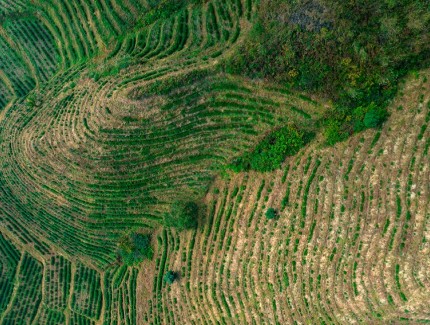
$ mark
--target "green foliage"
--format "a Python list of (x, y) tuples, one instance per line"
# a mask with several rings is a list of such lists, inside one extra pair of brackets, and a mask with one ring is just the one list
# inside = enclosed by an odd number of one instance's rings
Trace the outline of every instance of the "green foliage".
[(125, 56), (121, 58), (118, 62), (109, 63), (104, 65), (91, 65), (89, 71), (88, 76), (94, 80), (94, 81), (98, 81), (101, 78), (112, 77), (117, 76), (120, 72), (121, 70), (125, 69), (130, 66), (133, 62), (132, 58), (128, 57), (130, 56), (125, 55)]
[(162, 79), (158, 79), (151, 83), (142, 87), (137, 87), (128, 93), (128, 97), (131, 99), (135, 99), (140, 100), (156, 95), (163, 96), (169, 95), (173, 91), (180, 88), (190, 87), (194, 83), (198, 82), (202, 83), (207, 81), (203, 80), (211, 73), (207, 70), (193, 70), (195, 71), (188, 72), (178, 76), (174, 76)]
[(189, 1), (183, 0), (162, 0), (157, 2), (157, 4), (150, 9), (143, 17), (142, 22), (143, 26), (148, 26), (161, 19), (165, 19), (169, 18), (177, 12), (186, 6)]
[(327, 121), (324, 133), (327, 145), (333, 145), (338, 142), (340, 142), (346, 139), (349, 135), (348, 133), (343, 130), (342, 131), (342, 126), (341, 122), (335, 119), (329, 119)]
[(170, 213), (166, 213), (164, 217), (164, 225), (168, 227), (173, 227), (179, 230), (191, 229), (197, 227), (197, 221), (199, 210), (198, 205), (194, 202), (190, 201), (186, 202), (182, 201), (177, 201), (172, 204)]
[(33, 108), (33, 107), (37, 107), (41, 104), (40, 103), (37, 98), (37, 96), (33, 93), (31, 94), (29, 94), (26, 99), (27, 106)]
[(355, 132), (359, 132), (368, 128), (378, 128), (384, 123), (388, 116), (388, 112), (385, 108), (378, 106), (373, 102), (366, 106), (357, 106), (351, 113), (348, 108), (343, 108), (337, 107), (332, 110), (327, 112), (324, 119), (324, 133), (327, 145), (333, 145), (346, 139)]
[(174, 272), (170, 270), (164, 275), (163, 279), (165, 282), (171, 285), (176, 279), (177, 278), (177, 274)]
[(280, 167), (280, 166), (287, 156), (291, 156), (297, 153), (310, 139), (310, 135), (305, 133), (293, 126), (284, 126), (272, 132), (261, 141), (252, 152), (246, 154), (238, 158), (229, 166), (232, 170), (237, 172), (241, 171), (254, 170), (262, 172), (271, 171)]
[(382, 124), (386, 119), (388, 115), (387, 111), (379, 107), (374, 106), (368, 111), (366, 113), (363, 120), (365, 128), (375, 128), (381, 126)]
[[(344, 139), (350, 134), (371, 127), (379, 127), (385, 120), (387, 116), (385, 108), (396, 93), (399, 79), (411, 70), (428, 66), (430, 62), (430, 43), (426, 41), (430, 27), (429, 6), (420, 0), (395, 1), (353, 0), (300, 0), (294, 1), (272, 0), (262, 0), (259, 9), (257, 22), (247, 38), (234, 54), (223, 63), (225, 71), (237, 74), (244, 74), (253, 78), (265, 78), (289, 85), (299, 90), (312, 92), (331, 99), (343, 112), (342, 116), (332, 116), (326, 126), (327, 143), (333, 144)], [(357, 119), (354, 113), (357, 108), (368, 108), (375, 105)], [(281, 11), (282, 15), (272, 14)]]
[(152, 259), (153, 255), (153, 250), (151, 246), (151, 238), (150, 234), (133, 233), (122, 237), (119, 243), (118, 255), (122, 262), (127, 265), (137, 265), (145, 259)]
[(273, 219), (277, 217), (277, 213), (275, 209), (273, 208), (268, 208), (265, 215), (268, 220)]

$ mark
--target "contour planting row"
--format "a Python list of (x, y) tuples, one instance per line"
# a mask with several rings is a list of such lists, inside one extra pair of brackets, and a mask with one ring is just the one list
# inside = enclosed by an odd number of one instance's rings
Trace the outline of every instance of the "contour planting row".
[(20, 12), (24, 11), (25, 8), (28, 3), (26, 0), (2, 0), (0, 3), (0, 17), (5, 16), (12, 13)]
[(38, 79), (43, 82), (47, 81), (55, 72), (57, 68), (58, 56), (53, 37), (48, 30), (39, 20), (33, 19), (22, 19), (20, 20), (8, 21), (3, 25), (8, 34), (19, 46), (20, 53), (25, 53), (29, 57), (34, 69), (36, 70)]
[[(312, 147), (303, 151), (293, 159), (288, 159), (282, 170), (265, 175), (255, 173), (232, 175), (230, 181), (217, 180), (206, 197), (207, 214), (198, 230), (181, 233), (163, 232), (160, 237), (163, 247), (156, 258), (157, 271), (150, 306), (143, 318), (148, 323), (254, 323), (260, 324), (313, 323), (331, 324), (384, 322), (409, 323), (428, 322), (430, 285), (428, 274), (430, 263), (428, 242), (430, 238), (429, 139), (430, 106), (429, 102), (427, 77), (418, 80), (410, 81), (402, 96), (391, 105), (392, 117), (382, 130), (365, 132), (334, 148), (320, 149)], [(170, 286), (161, 281), (163, 275), (168, 269), (180, 273), (180, 279)], [(273, 207), (279, 216), (270, 220), (265, 215), (267, 209)], [(147, 297), (139, 297), (138, 304), (146, 303)]]
[[(105, 324), (118, 324), (116, 323), (125, 324), (136, 324), (136, 315), (137, 311), (136, 298), (137, 293), (136, 292), (138, 269), (125, 266), (120, 266), (106, 272), (105, 279), (105, 293), (104, 298), (106, 302), (104, 321)], [(147, 272), (144, 269), (143, 272)]]
[(20, 261), (21, 254), (0, 232), (0, 244), (1, 264), (0, 271), (1, 269), (0, 284), (0, 316), (5, 311), (10, 300), (12, 296), (14, 283), (16, 278), (18, 265)]
[(1, 72), (0, 77), (2, 92), (0, 96), (0, 109), (4, 108), (14, 97), (23, 98), (40, 82), (45, 82), (55, 73), (59, 59), (53, 36), (40, 20), (34, 17), (21, 18), (14, 16), (3, 21), (0, 27), (0, 68)]
[(71, 306), (73, 311), (92, 319), (97, 320), (100, 316), (103, 301), (102, 296), (100, 274), (96, 271), (78, 263), (74, 278), (74, 289)]
[(35, 85), (35, 81), (29, 71), (30, 69), (24, 61), (19, 53), (18, 49), (14, 49), (10, 43), (0, 34), (0, 68), (7, 78), (11, 84), (16, 95), (16, 96), (21, 97), (25, 96)]
[[(35, 14), (26, 18), (11, 17), (4, 24), (3, 38), (6, 34), (9, 40), (0, 39), (0, 50), (3, 54), (0, 64), (13, 88), (14, 94), (18, 97), (24, 97), (39, 81), (45, 82), (56, 72), (58, 67), (67, 68), (79, 62), (86, 62), (96, 55), (111, 52), (107, 58), (113, 58), (100, 72), (96, 72), (96, 77), (115, 74), (118, 70), (136, 63), (146, 63), (150, 60), (155, 61), (164, 60), (173, 54), (181, 60), (194, 61), (196, 57), (205, 61), (223, 54), (238, 38), (241, 31), (241, 16), (251, 19), (251, 13), (254, 9), (251, 1), (234, 0), (223, 2), (214, 0), (206, 4), (197, 5), (182, 9), (171, 17), (158, 16), (154, 14), (159, 9), (152, 9), (147, 3), (115, 1), (95, 2), (88, 0), (69, 2), (50, 1), (36, 2), (30, 9)], [(149, 24), (141, 23), (133, 31), (129, 28), (142, 16), (145, 22), (153, 15), (156, 19)], [(7, 90), (0, 98), (1, 108), (5, 107), (13, 97)], [(137, 74), (134, 70), (132, 80), (136, 81)], [(83, 24), (84, 20), (90, 23)]]
[[(253, 9), (251, 1), (230, 0), (226, 2), (218, 1), (213, 1), (207, 4), (199, 4), (182, 10), (179, 14), (167, 19), (159, 11), (147, 3), (108, 0), (103, 2), (85, 0), (70, 2), (62, 2), (55, 0), (36, 3), (41, 18), (59, 42), (64, 68), (80, 61), (85, 60), (105, 50), (113, 50), (111, 57), (120, 51), (122, 56), (129, 53), (143, 59), (149, 55), (154, 56), (158, 54), (159, 59), (178, 50), (186, 44), (188, 32), (189, 11), (193, 11), (193, 17), (198, 20), (198, 24), (191, 24), (199, 29), (198, 34), (202, 35), (202, 28), (205, 32), (206, 43), (205, 48), (222, 40), (226, 41), (231, 38), (237, 38), (240, 28), (235, 16), (241, 16), (244, 12), (249, 20)], [(139, 31), (126, 35), (138, 21)], [(193, 35), (193, 45), (200, 45), (196, 41), (197, 33)], [(151, 52), (151, 44), (154, 40), (155, 49)], [(123, 43), (116, 41), (126, 39)], [(89, 24), (82, 24), (86, 20)], [(164, 49), (167, 54), (162, 54)]]
[(243, 14), (242, 3), (239, 1), (229, 1), (225, 2), (215, 1), (211, 1), (205, 6), (201, 6), (186, 8), (180, 11), (177, 15), (165, 20), (159, 20), (149, 27), (144, 29), (139, 30), (134, 34), (129, 34), (118, 51), (119, 58), (125, 55), (138, 58), (141, 62), (145, 62), (150, 59), (158, 60), (174, 54), (186, 48), (188, 53), (186, 57), (189, 59), (197, 54), (214, 55), (215, 50), (209, 51), (204, 51), (218, 44), (219, 55), (228, 48), (228, 43), (234, 43), (237, 39), (240, 33), (240, 19)]
[[(220, 76), (208, 78), (204, 72), (183, 77), (168, 77), (128, 91), (127, 97), (100, 98), (97, 93), (105, 87), (88, 79), (66, 83), (62, 91), (55, 88), (49, 89), (40, 96), (41, 107), (21, 106), (10, 109), (3, 133), (8, 135), (2, 146), (4, 154), (2, 179), (10, 188), (4, 201), (17, 202), (14, 208), (22, 211), (15, 215), (13, 222), (36, 225), (35, 232), (67, 250), (91, 256), (101, 265), (112, 259), (117, 238), (125, 230), (131, 227), (151, 225), (161, 217), (173, 198), (177, 197), (179, 190), (192, 196), (201, 196), (212, 176), (220, 166), (250, 147), (264, 130), (291, 120), (304, 125), (311, 122), (291, 107), (302, 107), (312, 115), (317, 111), (317, 107), (294, 95), (247, 83), (242, 80)], [(67, 75), (60, 75), (53, 80), (67, 80)], [(62, 92), (58, 97), (54, 95), (57, 91)], [(188, 87), (179, 86), (186, 82)], [(28, 191), (30, 183), (33, 191)]]
[(0, 177), (0, 196), (2, 204), (0, 210), (2, 217), (2, 227), (8, 231), (24, 245), (32, 245), (35, 250), (42, 254), (47, 254), (51, 251), (44, 239), (38, 238), (38, 234), (29, 233), (28, 230), (31, 226), (31, 224), (19, 222), (21, 221), (15, 217), (22, 213), (26, 213), (25, 205), (15, 198), (10, 190), (3, 181), (3, 178)]
[(64, 311), (67, 307), (67, 303), (70, 296), (70, 287), (72, 279), (72, 266), (71, 262), (62, 256), (58, 255), (59, 256), (51, 256), (46, 263), (46, 273), (44, 281), (46, 290), (44, 303), (47, 308), (58, 311)]
[[(131, 64), (137, 59), (140, 64), (150, 59), (160, 60), (187, 48), (188, 55), (181, 55), (189, 60), (197, 55), (205, 60), (219, 56), (238, 38), (240, 31), (240, 19), (245, 11), (247, 17), (252, 9), (251, 3), (243, 3), (238, 0), (233, 0), (226, 3), (215, 1), (206, 4), (183, 9), (171, 18), (156, 20), (152, 25), (139, 27), (138, 32), (126, 33), (127, 27), (137, 19), (137, 15), (146, 15), (150, 7), (137, 3), (133, 5), (120, 1), (113, 3), (109, 1), (101, 3), (88, 1), (60, 2), (54, 1), (35, 3), (36, 17), (22, 18), (12, 17), (4, 23), (4, 37), (7, 33), (8, 41), (1, 39), (0, 50), (5, 54), (0, 61), (17, 97), (23, 97), (35, 86), (36, 80), (44, 82), (56, 71), (59, 63), (64, 68), (89, 59), (113, 44), (112, 37), (125, 37), (124, 43), (120, 41), (109, 57), (117, 56), (113, 61), (116, 67), (107, 69), (102, 75), (111, 73)], [(12, 97), (7, 90), (0, 98), (1, 107), (5, 107)], [(83, 25), (81, 21), (88, 21), (93, 23)], [(95, 15), (97, 11), (104, 14)], [(134, 72), (133, 80), (137, 80)]]
[(7, 105), (14, 97), (14, 93), (13, 88), (8, 78), (0, 73), (0, 111), (7, 106)]
[[(123, 42), (119, 42), (116, 47), (109, 55), (105, 62), (94, 67), (90, 74), (95, 80), (105, 77), (111, 79), (116, 76), (122, 81), (115, 87), (111, 87), (108, 97), (111, 97), (113, 92), (160, 76), (165, 73), (200, 67), (204, 65), (213, 64), (215, 58), (225, 53), (238, 39), (243, 21), (243, 4), (239, 1), (229, 1), (225, 3), (220, 3), (213, 1), (204, 6), (185, 8), (168, 18), (155, 21), (152, 25), (140, 28), (126, 36)], [(209, 25), (205, 24), (208, 20), (213, 22)], [(218, 31), (214, 37), (214, 28)], [(216, 18), (217, 15), (224, 18)]]
[[(136, 20), (137, 16), (145, 13), (144, 7), (138, 2), (132, 5), (126, 4), (121, 1), (93, 2), (84, 0), (70, 2), (44, 1), (28, 4), (18, 1), (11, 2), (3, 1), (0, 5), (0, 16), (5, 14), (7, 18), (3, 23), (4, 29), (1, 34), (8, 37), (8, 44), (4, 44), (4, 39), (0, 39), (0, 50), (3, 54), (0, 60), (0, 65), (13, 84), (15, 93), (19, 97), (23, 97), (35, 86), (35, 78), (45, 83), (56, 71), (58, 63), (66, 68), (81, 61), (85, 61), (106, 48), (113, 41), (113, 37), (123, 34), (128, 26)], [(20, 18), (18, 13), (26, 11), (25, 17)], [(33, 74), (26, 78), (29, 71)], [(116, 23), (108, 20), (115, 19)], [(7, 106), (3, 103), (0, 107)], [(11, 70), (11, 76), (7, 73)]]
[(1, 275), (0, 280), (0, 321), (5, 324), (26, 323), (34, 322), (39, 324), (94, 324), (101, 321), (105, 324), (136, 324), (136, 293), (138, 269), (115, 265), (111, 265), (104, 274), (77, 261), (71, 262), (69, 258), (51, 254), (42, 255), (36, 251), (37, 259), (27, 252), (24, 247), (32, 247), (27, 245), (16, 247), (4, 235), (0, 234)]
[[(41, 262), (26, 251), (19, 252), (22, 248), (17, 248), (10, 242), (8, 238), (1, 234), (0, 237), (0, 244), (2, 255), (3, 266), (2, 283), (0, 287), (0, 318), (2, 323), (9, 324), (39, 322), (53, 318), (57, 312), (48, 308), (53, 307), (50, 303), (53, 296), (57, 296), (63, 294), (63, 290), (68, 290), (65, 285), (60, 288), (55, 286), (57, 281), (63, 281), (63, 276), (51, 278), (52, 273), (48, 274), (44, 273), (44, 266)], [(62, 314), (63, 305), (57, 313)], [(56, 265), (50, 265), (49, 268), (54, 269)], [(61, 256), (59, 260), (66, 261)], [(46, 282), (46, 287), (41, 283)], [(53, 256), (51, 261), (56, 260)], [(20, 245), (27, 245), (21, 242)], [(37, 253), (39, 259), (41, 255)], [(63, 316), (57, 319), (64, 318), (64, 314)]]
[(114, 38), (124, 33), (127, 27), (135, 21), (136, 17), (131, 16), (128, 22), (118, 14), (122, 9), (121, 5), (113, 5), (111, 1), (105, 1), (101, 2), (88, 0), (76, 1), (63, 1), (51, 0), (41, 2), (37, 5), (41, 7), (41, 18), (44, 22), (51, 30), (60, 44), (60, 49), (63, 60), (63, 66), (68, 67), (80, 61), (88, 59), (100, 51), (105, 49)]
[(17, 287), (12, 298), (9, 306), (2, 315), (2, 323), (8, 324), (19, 323), (31, 323), (36, 317), (42, 298), (42, 287), (41, 287), (43, 267), (40, 262), (27, 253), (24, 253), (20, 262), (19, 271), (15, 284)]

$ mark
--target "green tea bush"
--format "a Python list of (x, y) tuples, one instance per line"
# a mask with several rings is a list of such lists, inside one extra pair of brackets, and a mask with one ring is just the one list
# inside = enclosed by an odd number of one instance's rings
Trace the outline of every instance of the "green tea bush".
[(275, 209), (273, 208), (268, 208), (265, 214), (266, 218), (270, 220), (273, 219), (275, 219), (277, 217), (277, 213)]
[(177, 277), (176, 273), (170, 270), (164, 275), (163, 279), (165, 282), (171, 285), (176, 279)]

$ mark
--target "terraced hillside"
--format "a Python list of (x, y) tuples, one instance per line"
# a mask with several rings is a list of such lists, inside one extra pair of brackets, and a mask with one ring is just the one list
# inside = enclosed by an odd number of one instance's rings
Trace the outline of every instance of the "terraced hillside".
[[(236, 1), (226, 4), (211, 2), (203, 6), (185, 8), (168, 18), (156, 20), (153, 24), (129, 32), (101, 64), (96, 59), (60, 70), (48, 82), (40, 84), (25, 100), (19, 99), (7, 112), (2, 122), (2, 152), (6, 158), (2, 163), (3, 202), (6, 216), (3, 223), (18, 233), (31, 223), (36, 237), (44, 238), (68, 251), (91, 257), (95, 265), (102, 266), (110, 264), (114, 259), (117, 237), (131, 227), (152, 227), (165, 209), (164, 205), (181, 189), (200, 196), (219, 167), (239, 151), (249, 147), (259, 133), (290, 118), (285, 112), (290, 109), (285, 101), (304, 102), (299, 97), (264, 88), (257, 84), (247, 84), (238, 79), (221, 75), (214, 67), (218, 57), (233, 43), (238, 41), (246, 5)], [(291, 118), (304, 119), (292, 111)], [(65, 9), (56, 11), (57, 15), (64, 15)], [(79, 18), (71, 15), (76, 25)], [(92, 41), (91, 36), (81, 40)], [(31, 32), (33, 25), (26, 25)]]
[[(425, 322), (430, 321), (428, 272), (429, 166), (428, 152), (430, 140), (427, 125), (430, 119), (428, 72), (406, 82), (402, 93), (391, 107), (392, 117), (381, 131), (367, 131), (333, 148), (324, 148), (319, 137), (308, 147), (286, 161), (278, 171), (264, 174), (253, 172), (233, 174), (225, 165), (251, 148), (274, 128), (293, 124), (307, 131), (315, 132), (328, 105), (280, 85), (228, 74), (221, 67), (251, 32), (260, 1), (244, 0), (174, 1), (127, 0), (31, 1), (0, 0), (0, 255), (0, 324), (257, 324), (389, 322)], [(181, 232), (162, 227), (162, 218), (176, 199), (203, 200), (207, 208), (196, 230)], [(119, 239), (131, 231), (151, 231), (155, 258), (132, 267), (121, 263), (117, 253)], [(169, 287), (162, 279), (168, 269), (179, 273), (179, 279)], [(268, 220), (264, 215), (269, 206), (279, 211), (276, 220)]]
[[(430, 120), (429, 71), (417, 79), (409, 80), (404, 86), (403, 93), (391, 107), (392, 117), (381, 131), (367, 131), (333, 148), (322, 148), (316, 143), (285, 163), (281, 170), (269, 174), (253, 173), (232, 174), (228, 179), (217, 179), (206, 197), (208, 212), (204, 221), (197, 230), (178, 234), (165, 229), (157, 237), (162, 247), (155, 262), (155, 272), (141, 274), (138, 282), (143, 284), (142, 294), (138, 295), (138, 305), (145, 305), (145, 310), (139, 323), (242, 324), (282, 324), (305, 323), (317, 324), (388, 323), (427, 323), (430, 318), (429, 292), (430, 188), (429, 154), (430, 138), (428, 126)], [(181, 280), (169, 287), (161, 282), (161, 276), (169, 269), (180, 272)], [(268, 220), (264, 214), (270, 206), (280, 212), (276, 220)]]

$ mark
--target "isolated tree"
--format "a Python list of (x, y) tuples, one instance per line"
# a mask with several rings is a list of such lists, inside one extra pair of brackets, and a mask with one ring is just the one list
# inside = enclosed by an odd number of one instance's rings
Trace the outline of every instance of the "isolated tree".
[(276, 218), (277, 214), (276, 210), (273, 208), (268, 208), (265, 215), (266, 215), (267, 219), (272, 219)]
[(177, 278), (177, 274), (174, 272), (170, 270), (164, 275), (163, 279), (165, 282), (171, 285), (176, 279)]
[(182, 230), (194, 228), (197, 226), (198, 209), (198, 205), (194, 202), (190, 201), (186, 202), (182, 201), (177, 201), (172, 204), (170, 213), (166, 213), (164, 217), (164, 222), (165, 226), (177, 228), (178, 230)]

